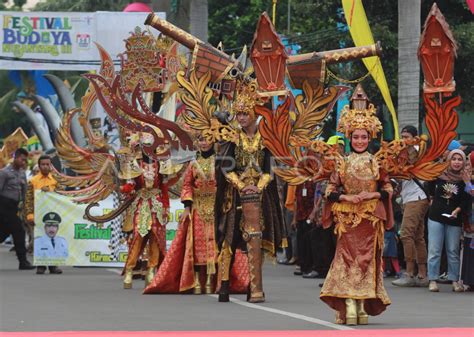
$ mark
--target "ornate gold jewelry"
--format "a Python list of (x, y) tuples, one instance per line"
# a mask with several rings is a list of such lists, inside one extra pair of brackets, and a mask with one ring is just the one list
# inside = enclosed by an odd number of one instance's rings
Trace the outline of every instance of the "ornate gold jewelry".
[(261, 136), (259, 132), (258, 132), (252, 137), (248, 136), (245, 132), (240, 132), (240, 140), (243, 150), (251, 154), (254, 154), (258, 149), (259, 151), (262, 147)]

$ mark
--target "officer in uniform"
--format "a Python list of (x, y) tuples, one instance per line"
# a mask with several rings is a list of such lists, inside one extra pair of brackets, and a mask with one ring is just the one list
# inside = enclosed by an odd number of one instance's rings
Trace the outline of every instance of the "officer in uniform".
[[(57, 235), (59, 225), (61, 222), (61, 218), (56, 212), (50, 212), (43, 216), (43, 220), (45, 231), (45, 235), (42, 236), (35, 239), (34, 246), (35, 257), (49, 259), (61, 259), (65, 260), (68, 256), (68, 245), (66, 239)], [(55, 266), (49, 266), (50, 274), (61, 274), (63, 271)], [(44, 266), (38, 266), (37, 270), (37, 274), (44, 274), (46, 267)]]

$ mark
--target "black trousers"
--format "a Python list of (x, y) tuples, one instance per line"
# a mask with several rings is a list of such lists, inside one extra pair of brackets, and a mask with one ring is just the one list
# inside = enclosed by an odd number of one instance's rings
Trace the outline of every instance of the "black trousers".
[(22, 262), (26, 261), (25, 233), (25, 231), (19, 218), (17, 214), (18, 210), (18, 203), (14, 201), (4, 197), (0, 197), (0, 243), (4, 242), (9, 235), (12, 235), (16, 253), (19, 261)]
[(313, 270), (317, 271), (321, 276), (325, 276), (328, 272), (333, 259), (335, 254), (336, 241), (336, 237), (334, 233), (334, 228), (332, 227), (325, 229), (322, 227), (313, 227), (311, 231), (311, 244), (313, 264)]
[(298, 259), (298, 263), (303, 273), (308, 273), (312, 271), (314, 266), (313, 256), (311, 246), (311, 231), (314, 225), (306, 223), (306, 220), (302, 220), (297, 222), (297, 243)]
[(329, 269), (335, 254), (336, 238), (333, 232), (333, 227), (325, 229), (321, 227), (317, 227), (313, 224), (309, 224), (305, 221), (297, 221), (297, 236), (298, 258), (299, 264), (303, 273), (308, 273), (313, 270), (318, 272), (321, 276), (325, 276)]

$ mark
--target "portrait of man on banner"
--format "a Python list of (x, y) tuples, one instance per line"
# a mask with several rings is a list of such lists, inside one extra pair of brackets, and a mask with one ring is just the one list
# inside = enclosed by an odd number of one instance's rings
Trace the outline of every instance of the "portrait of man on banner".
[(35, 261), (40, 260), (48, 265), (49, 261), (51, 264), (64, 263), (69, 254), (67, 240), (63, 237), (57, 235), (60, 223), (61, 223), (61, 217), (56, 212), (50, 212), (45, 214), (43, 218), (44, 230), (45, 234), (43, 236), (35, 238), (34, 245), (34, 251)]

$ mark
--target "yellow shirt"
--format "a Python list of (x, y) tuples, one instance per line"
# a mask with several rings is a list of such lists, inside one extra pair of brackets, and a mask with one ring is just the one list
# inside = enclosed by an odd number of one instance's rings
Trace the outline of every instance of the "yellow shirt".
[(34, 191), (43, 189), (43, 188), (47, 187), (50, 191), (54, 191), (57, 185), (57, 181), (53, 177), (51, 173), (46, 176), (45, 177), (42, 173), (38, 173), (29, 181), (27, 191), (25, 202), (25, 206), (27, 214), (27, 221), (34, 221)]

